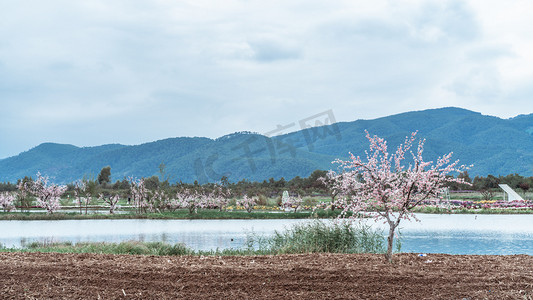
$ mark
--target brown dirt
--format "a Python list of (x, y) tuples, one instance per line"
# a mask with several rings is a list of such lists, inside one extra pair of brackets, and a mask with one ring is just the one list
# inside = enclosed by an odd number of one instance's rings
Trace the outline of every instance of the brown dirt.
[(0, 253), (0, 299), (77, 299), (81, 298), (100, 299), (264, 299), (497, 299), (530, 299), (533, 295), (533, 257), (524, 255), (508, 256), (461, 256), (434, 254), (419, 258), (416, 254), (403, 254), (395, 255), (393, 264), (385, 263), (381, 255), (366, 255), (318, 254), (241, 257), (165, 257), (85, 254), (13, 253)]

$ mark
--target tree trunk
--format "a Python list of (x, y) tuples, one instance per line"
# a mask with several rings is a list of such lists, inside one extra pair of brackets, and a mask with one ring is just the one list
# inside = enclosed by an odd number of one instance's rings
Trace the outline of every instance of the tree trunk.
[(396, 225), (392, 222), (389, 221), (389, 232), (387, 240), (387, 251), (385, 255), (385, 259), (389, 262), (392, 263), (392, 252), (393, 248), (394, 236)]
[(92, 196), (88, 197), (87, 197), (85, 205), (85, 213), (87, 216), (88, 212), (88, 207), (89, 203), (92, 199)]

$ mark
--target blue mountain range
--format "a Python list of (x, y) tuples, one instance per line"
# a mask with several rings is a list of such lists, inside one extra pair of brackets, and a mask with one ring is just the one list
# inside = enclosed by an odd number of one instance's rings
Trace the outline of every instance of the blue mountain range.
[[(91, 147), (79, 147), (64, 144), (44, 143), (18, 155), (0, 160), (0, 181), (14, 182), (25, 176), (34, 176), (38, 171), (49, 176), (57, 183), (69, 183), (84, 177), (95, 178), (103, 167), (110, 166), (113, 180), (121, 180), (126, 177), (139, 177), (162, 176), (173, 182), (179, 181), (204, 183), (218, 181), (223, 176), (234, 182), (242, 180), (261, 181), (271, 178), (278, 179), (282, 177), (288, 180), (296, 176), (307, 177), (316, 169), (329, 170), (337, 167), (331, 162), (338, 158), (347, 160), (349, 153), (363, 156), (369, 145), (365, 135), (365, 130), (386, 139), (392, 152), (412, 131), (418, 131), (418, 137), (426, 139), (424, 154), (426, 160), (435, 160), (440, 156), (453, 151), (453, 160), (459, 159), (462, 164), (474, 166), (468, 172), (472, 175), (504, 175), (516, 173), (525, 176), (533, 176), (533, 114), (519, 116), (509, 119), (502, 119), (459, 108), (444, 108), (409, 112), (371, 120), (359, 120), (312, 127), (286, 134), (271, 137), (249, 132), (238, 132), (215, 139), (199, 137), (187, 137), (171, 138), (133, 146), (114, 144)], [(165, 166), (161, 175), (161, 167)]]

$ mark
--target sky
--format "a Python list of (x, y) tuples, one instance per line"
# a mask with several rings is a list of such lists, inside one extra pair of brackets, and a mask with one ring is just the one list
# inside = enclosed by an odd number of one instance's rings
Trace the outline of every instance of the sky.
[(133, 145), (172, 137), (189, 136), (218, 137), (237, 131), (272, 132), (278, 125), (297, 124), (287, 131), (298, 130), (299, 121), (329, 111), (337, 122), (376, 118), (408, 111), (454, 106), (504, 118), (533, 113), (533, 45), (533, 1), (466, 0), (462, 1), (366, 0), (275, 0), (267, 1), (245, 0), (183, 0), (85, 0), (0, 0), (0, 159), (15, 155), (45, 142), (90, 146), (114, 143)]

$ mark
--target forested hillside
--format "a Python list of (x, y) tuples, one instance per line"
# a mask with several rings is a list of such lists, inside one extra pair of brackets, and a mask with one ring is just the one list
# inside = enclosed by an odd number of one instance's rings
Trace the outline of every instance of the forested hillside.
[(311, 128), (271, 138), (261, 135), (247, 132), (235, 133), (216, 139), (189, 137), (173, 138), (132, 146), (114, 144), (95, 147), (78, 147), (71, 145), (45, 143), (16, 156), (0, 160), (0, 181), (14, 181), (25, 176), (34, 176), (38, 171), (51, 177), (57, 182), (71, 182), (84, 177), (95, 178), (104, 166), (111, 166), (113, 180), (120, 180), (127, 176), (146, 177), (162, 174), (171, 181), (198, 182), (218, 181), (224, 175), (234, 182), (242, 180), (261, 181), (272, 177), (290, 179), (296, 176), (307, 177), (316, 169), (328, 170), (336, 167), (330, 163), (336, 158), (346, 159), (349, 152), (362, 156), (369, 145), (365, 137), (365, 130), (385, 138), (392, 147), (404, 141), (406, 135), (418, 130), (419, 137), (427, 139), (424, 158), (432, 160), (443, 154), (454, 151), (454, 158), (474, 167), (468, 172), (472, 175), (503, 175), (515, 173), (530, 177), (533, 173), (533, 115), (523, 115), (510, 119), (502, 119), (458, 108), (437, 109), (405, 113), (372, 120), (359, 120)]

